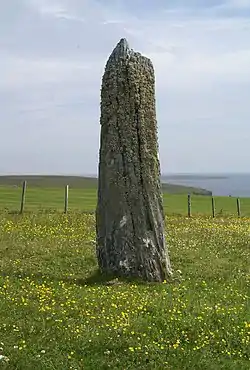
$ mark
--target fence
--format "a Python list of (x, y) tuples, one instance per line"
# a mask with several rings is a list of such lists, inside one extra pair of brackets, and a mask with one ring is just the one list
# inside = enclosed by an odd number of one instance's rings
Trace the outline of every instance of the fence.
[[(41, 188), (37, 187), (29, 188), (27, 182), (28, 181), (24, 181), (21, 189), (17, 187), (0, 187), (0, 209), (16, 212), (22, 214), (26, 211), (51, 209), (61, 211), (65, 213), (72, 210), (77, 210), (91, 212), (95, 210), (97, 198), (96, 188), (74, 189), (70, 189), (68, 184), (64, 188)], [(209, 215), (213, 217), (227, 215), (235, 215), (239, 217), (244, 216), (250, 216), (250, 198), (217, 197), (213, 197), (201, 195), (188, 195), (182, 194), (176, 195), (164, 193), (164, 210), (166, 214), (181, 214), (190, 217), (197, 214)]]

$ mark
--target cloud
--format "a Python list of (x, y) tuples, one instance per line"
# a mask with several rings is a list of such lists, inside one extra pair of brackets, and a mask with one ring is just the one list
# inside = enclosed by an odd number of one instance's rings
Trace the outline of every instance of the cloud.
[(55, 17), (59, 17), (64, 14), (67, 13), (67, 8), (62, 2), (51, 0), (52, 1), (44, 0), (28, 0), (27, 3), (28, 6), (31, 6), (32, 9), (39, 12), (40, 14), (45, 15), (52, 15)]
[(52, 17), (76, 21), (88, 22), (101, 23), (119, 23), (124, 21), (125, 13), (123, 8), (123, 12), (119, 11), (119, 6), (114, 6), (119, 3), (112, 1), (108, 3), (96, 0), (85, 0), (81, 2), (78, 0), (63, 0), (59, 1), (55, 0), (27, 0), (28, 4), (37, 12), (43, 16), (50, 16)]
[(242, 9), (246, 9), (250, 8), (250, 1), (248, 0), (228, 0), (225, 4), (226, 7)]
[[(1, 122), (8, 122), (1, 132), (0, 143), (0, 157), (10, 157), (5, 169), (19, 169), (21, 157), (23, 171), (42, 170), (52, 173), (58, 168), (62, 173), (65, 165), (65, 172), (95, 173), (99, 141), (99, 107), (101, 79), (106, 61), (113, 48), (121, 37), (127, 37), (131, 46), (151, 58), (155, 68), (156, 80), (157, 110), (163, 171), (193, 171), (200, 169), (211, 171), (229, 170), (237, 155), (241, 168), (248, 168), (247, 160), (241, 160), (250, 131), (247, 127), (250, 116), (250, 18), (247, 1), (209, 1), (203, 2), (191, 0), (145, 2), (141, 0), (112, 0), (108, 2), (103, 0), (20, 0), (16, 3), (18, 15), (6, 1), (0, 14), (0, 102), (1, 106), (0, 117)], [(61, 162), (67, 145), (68, 164)], [(220, 162), (216, 158), (220, 152), (227, 153)], [(15, 144), (16, 154), (10, 153), (11, 143)], [(234, 139), (236, 153), (230, 149)], [(245, 132), (240, 144), (240, 132)], [(205, 144), (212, 141), (213, 145)]]
[(47, 83), (58, 83), (61, 81), (76, 81), (80, 78), (88, 79), (90, 70), (93, 67), (87, 63), (72, 61), (64, 61), (60, 59), (44, 58), (43, 59), (37, 58), (25, 58), (14, 56), (5, 55), (0, 61), (1, 78), (0, 83), (0, 89), (5, 87), (8, 88), (22, 87), (24, 88), (36, 85), (43, 85)]

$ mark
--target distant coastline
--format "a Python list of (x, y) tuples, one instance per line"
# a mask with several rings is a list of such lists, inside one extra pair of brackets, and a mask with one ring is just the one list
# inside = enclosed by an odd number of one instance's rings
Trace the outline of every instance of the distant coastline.
[[(0, 176), (0, 187), (8, 186), (17, 187), (21, 187), (25, 179), (30, 187), (50, 188), (60, 188), (68, 184), (72, 188), (84, 189), (85, 188), (97, 188), (97, 176), (75, 176), (53, 175), (11, 175), (13, 176), (8, 175), (6, 176)], [(211, 196), (212, 192), (202, 187), (191, 186), (187, 186), (180, 184), (170, 183), (162, 181), (162, 191), (166, 193), (173, 194), (194, 194), (198, 195)]]
[(165, 174), (163, 175), (162, 176), (162, 180), (176, 180), (174, 179), (181, 180), (204, 180), (221, 179), (228, 179), (228, 176), (226, 175), (211, 175), (207, 174), (203, 175), (195, 174)]
[(166, 174), (162, 175), (162, 181), (171, 184), (176, 184), (186, 186), (191, 186), (199, 188), (204, 188), (212, 192), (216, 196), (222, 196), (245, 197), (250, 197), (250, 173), (231, 173), (233, 174), (225, 173), (221, 174)]
[[(218, 174), (194, 174), (168, 173), (161, 176), (163, 191), (171, 193), (185, 193), (220, 196), (250, 197), (250, 174), (230, 174), (226, 173)], [(23, 179), (27, 179), (31, 187), (32, 186), (45, 186), (60, 187), (64, 184), (68, 184), (73, 187), (93, 186), (97, 186), (97, 174), (89, 175), (56, 175), (27, 175), (12, 175), (0, 176), (0, 186), (15, 184), (19, 183)]]

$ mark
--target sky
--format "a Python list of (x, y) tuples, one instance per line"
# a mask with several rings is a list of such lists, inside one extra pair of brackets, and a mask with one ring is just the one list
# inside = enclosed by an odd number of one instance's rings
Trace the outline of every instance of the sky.
[(162, 173), (216, 173), (249, 172), (250, 148), (250, 0), (58, 0), (1, 0), (0, 10), (0, 174), (63, 174), (86, 175), (97, 174), (99, 150), (100, 120), (100, 87), (106, 61), (119, 40), (124, 37), (128, 40), (130, 47), (150, 58), (154, 65), (156, 80), (156, 95), (161, 169)]

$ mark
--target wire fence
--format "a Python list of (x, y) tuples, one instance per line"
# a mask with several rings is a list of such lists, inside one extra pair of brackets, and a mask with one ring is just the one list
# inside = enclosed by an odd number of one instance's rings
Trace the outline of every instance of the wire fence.
[[(63, 188), (29, 187), (27, 181), (24, 181), (21, 187), (15, 186), (0, 186), (0, 210), (10, 212), (22, 214), (27, 212), (44, 211), (57, 211), (66, 213), (74, 211), (91, 212), (95, 212), (97, 200), (97, 192), (96, 188), (70, 188), (68, 184)], [(179, 194), (171, 194), (163, 193), (163, 199), (164, 211), (166, 215), (175, 214), (184, 215), (190, 217), (197, 215), (208, 215), (214, 217), (232, 215), (239, 217), (250, 217), (250, 198), (217, 197), (201, 195)]]

